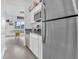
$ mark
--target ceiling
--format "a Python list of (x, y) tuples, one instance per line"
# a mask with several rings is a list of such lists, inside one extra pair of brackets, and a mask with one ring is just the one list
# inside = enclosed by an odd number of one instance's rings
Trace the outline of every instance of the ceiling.
[(26, 11), (26, 10), (32, 1), (33, 0), (2, 0), (1, 3), (2, 1), (1, 11), (2, 9), (1, 13), (2, 11), (2, 16), (6, 15), (7, 18), (12, 17), (10, 18), (14, 17), (13, 18), (17, 16), (18, 15), (23, 15), (25, 14), (20, 14), (20, 11)]

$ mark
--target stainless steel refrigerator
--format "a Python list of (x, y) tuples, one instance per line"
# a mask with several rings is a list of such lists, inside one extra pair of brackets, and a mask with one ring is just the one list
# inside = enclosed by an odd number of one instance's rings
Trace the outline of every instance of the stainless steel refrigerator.
[(78, 9), (77, 6), (78, 8), (77, 4), (78, 0), (43, 0), (42, 16), (42, 30), (43, 46), (43, 59), (77, 59), (77, 15), (78, 17), (77, 10)]

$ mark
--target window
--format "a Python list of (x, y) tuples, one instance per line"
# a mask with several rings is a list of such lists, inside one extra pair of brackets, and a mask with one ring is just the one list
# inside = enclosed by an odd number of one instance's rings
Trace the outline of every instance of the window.
[(15, 24), (15, 29), (24, 29), (24, 22), (22, 21), (16, 21)]

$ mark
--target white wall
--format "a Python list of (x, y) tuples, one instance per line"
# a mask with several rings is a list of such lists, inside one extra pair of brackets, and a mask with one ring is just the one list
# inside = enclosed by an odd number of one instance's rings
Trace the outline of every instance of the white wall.
[[(9, 19), (13, 21), (14, 22), (17, 18), (17, 16), (21, 16), (19, 15), (24, 16), (25, 16), (25, 14), (21, 14), (20, 11), (25, 11), (26, 1), (24, 0), (5, 0), (5, 13), (4, 13), (6, 16), (5, 15), (6, 19)], [(9, 32), (15, 28), (11, 26), (10, 26), (6, 23), (6, 33), (7, 31), (6, 35), (12, 34)]]
[[(6, 19), (9, 19), (13, 21), (14, 22), (17, 18), (17, 16), (25, 16), (25, 14), (21, 14), (20, 11), (24, 11), (25, 13), (26, 1), (27, 0), (5, 0), (5, 4), (6, 4), (5, 8), (6, 14)], [(14, 35), (15, 33), (11, 31), (15, 30), (14, 26), (10, 26), (7, 22), (5, 28), (6, 28), (5, 32), (6, 36), (10, 35)], [(6, 38), (7, 40), (7, 37)], [(11, 38), (10, 37), (10, 39), (11, 39)]]
[[(2, 3), (1, 10), (1, 58), (3, 56), (4, 52), (5, 44), (5, 1), (3, 0), (0, 2)], [(3, 59), (4, 58), (2, 58), (2, 59)]]

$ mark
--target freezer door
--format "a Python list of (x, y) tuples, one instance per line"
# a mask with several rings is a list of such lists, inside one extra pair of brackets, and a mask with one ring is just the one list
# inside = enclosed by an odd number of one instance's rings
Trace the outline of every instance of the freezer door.
[(78, 18), (74, 17), (72, 18), (59, 20), (55, 21), (47, 22), (46, 25), (47, 25), (46, 28), (47, 29), (46, 34), (47, 32), (46, 37), (46, 41), (43, 45), (43, 59), (77, 59), (77, 21), (76, 23), (77, 20), (76, 19)]
[[(45, 3), (46, 15), (46, 20), (55, 19), (53, 18), (58, 18), (71, 15), (74, 15), (76, 12), (74, 8), (76, 8), (77, 10), (76, 5), (77, 7), (77, 3), (75, 3), (79, 0), (75, 0), (77, 1), (74, 0), (44, 0), (43, 2)], [(74, 1), (75, 1), (76, 2), (72, 2)], [(75, 5), (75, 6), (74, 7), (74, 5)], [(44, 18), (44, 20), (45, 20), (45, 19)]]

